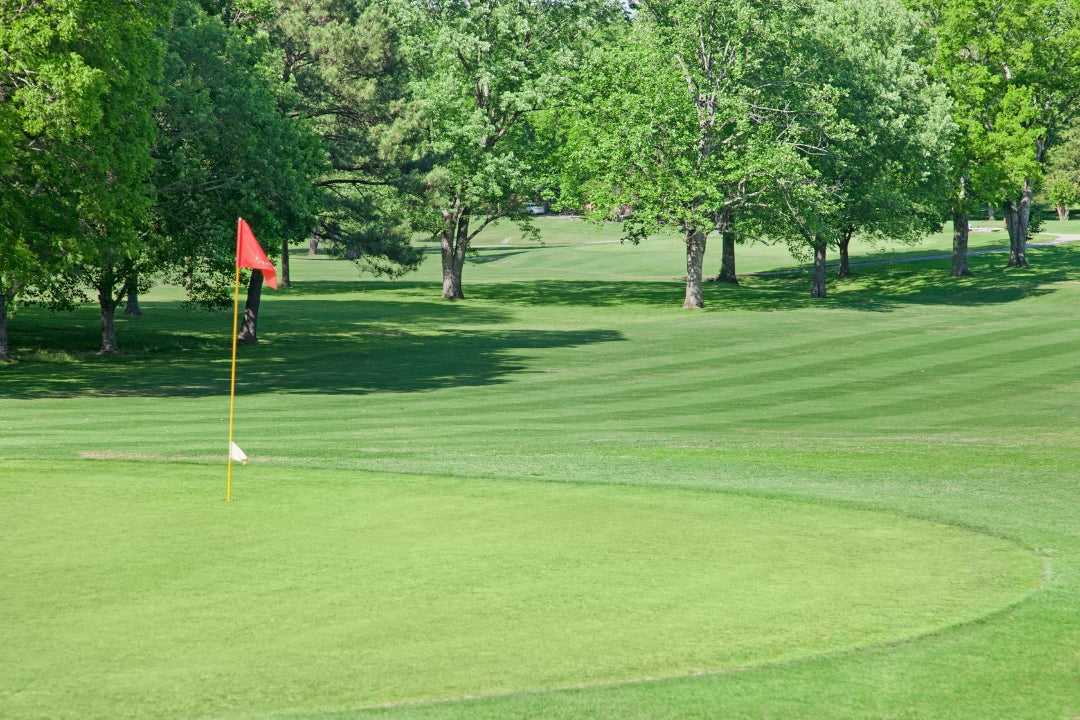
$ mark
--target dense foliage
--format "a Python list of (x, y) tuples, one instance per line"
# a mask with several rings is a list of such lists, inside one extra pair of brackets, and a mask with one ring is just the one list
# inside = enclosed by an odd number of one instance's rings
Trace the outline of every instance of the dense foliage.
[[(951, 209), (956, 236), (954, 274), (966, 274), (967, 214), (987, 205), (1003, 209), (1012, 242), (1011, 265), (1025, 266), (1033, 197), (1040, 187), (1063, 216), (1080, 191), (1074, 151), (1080, 80), (1080, 0), (960, 0), (788, 1), (479, 0), (469, 3), (398, 0), (156, 0), (135, 4), (114, 0), (37, 0), (0, 7), (0, 357), (7, 357), (7, 309), (27, 300), (62, 309), (95, 297), (102, 311), (102, 353), (119, 352), (111, 317), (118, 306), (137, 313), (137, 292), (155, 281), (183, 285), (194, 304), (221, 307), (231, 290), (235, 217), (247, 217), (272, 256), (279, 254), (288, 287), (288, 243), (308, 240), (377, 273), (398, 275), (418, 267), (424, 253), (411, 242), (419, 232), (440, 243), (444, 299), (463, 299), (463, 265), (477, 232), (502, 219), (530, 228), (526, 204), (552, 202), (597, 220), (621, 218), (631, 241), (663, 227), (677, 228), (687, 245), (686, 307), (701, 307), (705, 242), (714, 234), (724, 246), (719, 280), (735, 283), (735, 244), (760, 237), (787, 242), (796, 258), (816, 260), (812, 296), (825, 295), (824, 252), (839, 249), (845, 275), (850, 240), (912, 240), (939, 228)], [(253, 341), (260, 276), (248, 286)]]

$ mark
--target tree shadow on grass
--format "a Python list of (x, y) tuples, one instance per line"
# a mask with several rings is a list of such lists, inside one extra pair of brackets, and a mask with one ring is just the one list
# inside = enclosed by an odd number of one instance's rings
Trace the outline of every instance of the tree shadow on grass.
[[(810, 299), (810, 273), (802, 271), (742, 276), (738, 286), (709, 282), (703, 288), (707, 311), (787, 311), (805, 308), (832, 308), (871, 312), (888, 312), (909, 305), (944, 305), (969, 306), (1005, 304), (1054, 292), (1053, 284), (1080, 278), (1080, 253), (1073, 247), (1040, 248), (1031, 269), (1005, 269), (1005, 258), (998, 256), (979, 256), (970, 258), (971, 277), (950, 278), (951, 260), (944, 260), (856, 267), (854, 276), (839, 279), (831, 271), (827, 282), (828, 296), (823, 299)], [(605, 307), (636, 306), (659, 307), (681, 307), (686, 283), (681, 280), (649, 280), (556, 280), (475, 284), (465, 290), (470, 297), (509, 305), (530, 306)]]
[(297, 281), (288, 288), (282, 288), (277, 292), (283, 297), (305, 297), (355, 294), (361, 297), (366, 291), (367, 287), (370, 283), (361, 280), (335, 281), (326, 280), (312, 281)]
[[(902, 287), (877, 273), (873, 276), (860, 274), (848, 279), (829, 278), (827, 298), (815, 299), (809, 298), (810, 280), (806, 274), (775, 276), (764, 279), (754, 277), (742, 278), (737, 286), (709, 283), (703, 289), (707, 312), (749, 311), (754, 312), (778, 312), (809, 308), (833, 308), (872, 312), (890, 312), (906, 305), (985, 305), (1002, 304), (1054, 292), (1047, 284), (1068, 278), (1063, 274), (1056, 276), (1046, 273), (1025, 276), (950, 278), (947, 271), (942, 274), (928, 275), (920, 279), (904, 275)], [(548, 281), (476, 285), (467, 290), (469, 297), (510, 305), (609, 308), (624, 307), (680, 308), (684, 297), (683, 282), (645, 281)]]
[(1033, 263), (1030, 269), (1006, 268), (1007, 256), (997, 255), (971, 256), (968, 265), (973, 275), (962, 277), (950, 277), (951, 260), (939, 260), (916, 263), (893, 264), (856, 268), (853, 276), (841, 280), (830, 279), (839, 304), (853, 309), (887, 311), (910, 305), (985, 306), (1006, 304), (1055, 292), (1054, 284), (1080, 278), (1080, 254), (1073, 248), (1043, 248), (1029, 255)]
[[(1006, 270), (1006, 254), (971, 256), (968, 263), (974, 275), (961, 278), (950, 278), (951, 260), (893, 263), (854, 267), (854, 276), (837, 279), (834, 267), (828, 272), (826, 299), (810, 299), (810, 272), (804, 269), (741, 276), (739, 286), (707, 282), (703, 287), (707, 311), (783, 311), (813, 307), (830, 307), (884, 313), (905, 305), (990, 305), (1007, 303), (1052, 292), (1051, 284), (1080, 277), (1080, 248), (1072, 246), (1033, 248), (1029, 253), (1034, 266), (1026, 270)], [(632, 306), (662, 308), (681, 307), (685, 292), (684, 279), (606, 279), (576, 278), (497, 282), (470, 282), (465, 278), (465, 303), (442, 303), (441, 315), (451, 317), (451, 307), (467, 306), (470, 300), (516, 307), (541, 306), (609, 308)], [(290, 290), (297, 297), (353, 292), (359, 296), (368, 291), (389, 292), (412, 298), (437, 298), (441, 289), (437, 283), (406, 280), (365, 280), (352, 283), (322, 282), (305, 283)]]
[[(969, 258), (972, 277), (950, 278), (951, 259), (856, 266), (853, 277), (837, 279), (834, 267), (828, 274), (828, 298), (810, 299), (811, 273), (805, 269), (741, 276), (739, 286), (706, 281), (703, 289), (707, 311), (782, 311), (813, 307), (831, 307), (883, 313), (905, 305), (994, 305), (1053, 292), (1051, 284), (1080, 277), (1080, 248), (1065, 246), (1032, 249), (1029, 254), (1034, 266), (1026, 270), (1005, 270), (1006, 255), (982, 255)], [(522, 282), (468, 284), (466, 294), (472, 298), (518, 306), (615, 307), (624, 306), (681, 307), (686, 287), (683, 279), (649, 279), (626, 280), (556, 279)]]
[[(309, 300), (301, 303), (270, 304), (263, 309), (275, 317), (264, 317), (263, 343), (239, 348), (237, 393), (364, 394), (376, 392), (417, 392), (442, 388), (496, 384), (528, 368), (522, 352), (534, 349), (579, 346), (623, 340), (621, 333), (607, 330), (543, 331), (520, 329), (460, 327), (464, 322), (474, 325), (497, 324), (507, 319), (499, 310), (442, 303), (374, 303), (392, 311), (391, 316), (363, 317), (378, 312), (366, 303)], [(153, 325), (121, 336), (125, 355), (103, 358), (87, 353), (74, 356), (62, 349), (71, 337), (56, 338), (46, 328), (36, 339), (46, 350), (0, 370), (0, 398), (25, 399), (56, 397), (184, 397), (228, 396), (230, 377), (230, 329), (221, 333), (178, 333), (169, 326), (181, 313), (167, 304), (145, 305), (147, 316), (129, 324), (134, 325), (152, 318)], [(222, 314), (215, 314), (203, 324), (224, 325)], [(446, 327), (449, 312), (460, 326)], [(84, 323), (81, 332), (91, 336)], [(185, 315), (190, 328), (191, 313)]]
[[(539, 348), (572, 347), (624, 339), (616, 330), (548, 331), (504, 328), (511, 321), (520, 322), (521, 313), (501, 309), (513, 306), (679, 308), (685, 283), (677, 280), (543, 280), (472, 284), (465, 291), (477, 303), (437, 301), (439, 287), (431, 282), (366, 281), (355, 299), (334, 296), (356, 291), (351, 283), (318, 282), (304, 284), (264, 305), (260, 346), (240, 348), (239, 392), (264, 392), (346, 394), (417, 391), (498, 383), (528, 367), (522, 352)], [(9, 330), (19, 362), (0, 366), (0, 398), (84, 397), (101, 396), (192, 397), (223, 395), (228, 393), (231, 323), (230, 313), (204, 314), (181, 309), (178, 303), (144, 303), (145, 318), (117, 318), (123, 356), (103, 358), (91, 354), (99, 335), (95, 308), (84, 307), (74, 315), (53, 315), (31, 308), (11, 318)], [(1003, 259), (994, 255), (971, 258), (972, 277), (950, 278), (948, 260), (858, 268), (853, 278), (829, 278), (829, 298), (810, 300), (806, 273), (745, 277), (740, 286), (706, 284), (707, 312), (742, 311), (787, 311), (813, 307), (885, 313), (909, 305), (995, 306), (1054, 292), (1053, 283), (1080, 279), (1080, 248), (1059, 245), (1032, 252), (1032, 269), (1005, 271)]]

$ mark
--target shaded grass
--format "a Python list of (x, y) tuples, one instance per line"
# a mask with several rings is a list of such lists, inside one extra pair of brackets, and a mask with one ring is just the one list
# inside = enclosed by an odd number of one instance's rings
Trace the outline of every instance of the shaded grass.
[[(525, 367), (513, 358), (520, 353), (547, 348), (571, 348), (625, 340), (623, 331), (581, 320), (605, 309), (619, 313), (641, 307), (669, 313), (682, 295), (682, 284), (674, 280), (550, 280), (476, 282), (470, 289), (471, 302), (452, 304), (431, 299), (431, 285), (413, 281), (381, 282), (305, 281), (278, 295), (267, 295), (267, 307), (294, 300), (285, 314), (264, 313), (260, 346), (241, 348), (240, 392), (365, 393), (384, 390), (401, 392), (497, 382)], [(13, 351), (20, 362), (8, 366), (0, 376), (0, 397), (27, 398), (82, 394), (198, 397), (223, 393), (228, 384), (228, 314), (193, 312), (165, 302), (143, 301), (145, 317), (116, 320), (125, 356), (105, 359), (91, 354), (98, 336), (92, 307), (75, 314), (52, 315), (30, 307), (12, 319)], [(997, 306), (1053, 293), (1060, 283), (1078, 278), (1075, 249), (1067, 246), (1041, 249), (1033, 270), (998, 271), (987, 258), (972, 259), (973, 277), (947, 279), (948, 263), (927, 262), (913, 269), (903, 265), (884, 265), (833, 283), (829, 297), (822, 301), (806, 297), (804, 276), (796, 274), (745, 278), (740, 286), (706, 285), (707, 313), (754, 312), (787, 313), (800, 309), (826, 309), (884, 313), (911, 306)], [(583, 311), (580, 316), (544, 329), (515, 324), (516, 312), (536, 307)], [(332, 267), (330, 261), (301, 259), (297, 263), (297, 275)], [(365, 353), (363, 365), (351, 361), (357, 352)]]

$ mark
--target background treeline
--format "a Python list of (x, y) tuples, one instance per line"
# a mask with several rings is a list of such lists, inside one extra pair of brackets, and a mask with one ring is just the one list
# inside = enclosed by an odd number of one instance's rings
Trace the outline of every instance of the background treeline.
[[(498, 220), (512, 220), (531, 232), (525, 202), (543, 200), (597, 220), (624, 218), (627, 238), (637, 240), (663, 227), (678, 229), (688, 249), (685, 307), (701, 307), (705, 242), (714, 235), (723, 246), (719, 280), (734, 283), (737, 244), (760, 236), (787, 243), (795, 257), (814, 261), (812, 296), (826, 295), (825, 254), (839, 250), (843, 275), (851, 239), (915, 240), (954, 221), (954, 275), (965, 275), (968, 215), (997, 210), (1009, 228), (1011, 265), (1025, 267), (1034, 198), (1041, 190), (1063, 219), (1080, 194), (1080, 0), (548, 0), (479, 0), (468, 2), (389, 0), (0, 0), (0, 359), (8, 356), (6, 314), (19, 301), (63, 309), (96, 298), (102, 314), (102, 353), (119, 351), (112, 320), (118, 307), (138, 314), (138, 293), (154, 282), (174, 282), (198, 305), (217, 308), (230, 300), (237, 216), (247, 218), (270, 253), (280, 255), (283, 284), (288, 285), (288, 243), (304, 239), (380, 273), (398, 275), (418, 266), (422, 255), (409, 239), (420, 232), (440, 241), (444, 299), (463, 299), (463, 264), (476, 233)], [(252, 273), (242, 338), (253, 342), (262, 275)]]

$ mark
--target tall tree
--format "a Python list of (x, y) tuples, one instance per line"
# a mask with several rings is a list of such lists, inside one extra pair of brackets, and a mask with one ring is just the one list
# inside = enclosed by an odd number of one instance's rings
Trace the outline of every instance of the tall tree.
[(626, 235), (633, 241), (666, 225), (678, 228), (686, 247), (685, 308), (703, 308), (702, 276), (707, 235), (719, 229), (728, 240), (738, 217), (751, 206), (763, 206), (781, 177), (800, 174), (806, 163), (797, 150), (801, 141), (786, 94), (794, 85), (783, 77), (788, 67), (787, 39), (801, 10), (797, 3), (748, 0), (717, 2), (642, 2), (627, 39), (596, 54), (590, 67), (586, 91), (576, 108), (586, 128), (572, 137), (578, 141), (572, 159), (578, 181), (565, 184), (602, 217), (613, 208), (632, 207)]
[[(73, 239), (78, 233), (83, 176), (88, 153), (92, 151), (92, 136), (103, 115), (105, 95), (109, 85), (106, 69), (100, 66), (97, 49), (88, 45), (83, 33), (86, 18), (93, 15), (93, 2), (0, 3), (0, 148), (0, 359), (8, 359), (7, 314), (20, 292), (29, 286), (44, 284), (68, 262), (75, 260)], [(63, 299), (69, 303), (73, 299), (64, 293)]]
[(832, 197), (832, 204), (796, 213), (801, 220), (790, 225), (789, 241), (813, 251), (814, 264), (811, 297), (826, 297), (825, 269), (826, 253), (831, 244), (841, 252), (841, 274), (846, 274), (848, 245), (856, 230), (867, 239), (879, 238), (910, 242), (940, 227), (948, 169), (947, 160), (953, 129), (943, 88), (929, 83), (919, 61), (926, 51), (919, 46), (920, 28), (919, 19), (894, 0), (820, 2), (807, 29), (807, 63), (815, 64), (820, 84), (835, 91), (834, 115), (816, 128), (820, 136), (810, 162), (818, 175), (818, 184)]
[(426, 153), (433, 163), (423, 177), (423, 201), (414, 218), (418, 228), (440, 239), (444, 299), (463, 299), (462, 272), (469, 245), (483, 228), (506, 217), (529, 229), (529, 222), (523, 206), (541, 183), (539, 170), (526, 160), (524, 126), (529, 115), (561, 102), (576, 79), (584, 41), (606, 17), (622, 16), (620, 7), (605, 0), (480, 0), (473, 2), (400, 3), (401, 27), (408, 32), (410, 60), (416, 75), (411, 90), (423, 113), (422, 130)]
[[(245, 17), (231, 5), (209, 14), (196, 0), (179, 0), (166, 37), (167, 46), (161, 90), (163, 101), (158, 117), (160, 135), (153, 154), (157, 161), (153, 179), (156, 194), (154, 240), (147, 258), (150, 265), (185, 287), (192, 302), (209, 307), (225, 307), (232, 299), (236, 217), (247, 219), (271, 253), (278, 244), (307, 236), (314, 225), (318, 199), (311, 181), (324, 170), (326, 154), (304, 118), (292, 117), (280, 107), (281, 78), (270, 70), (272, 46), (267, 36), (258, 30), (257, 14), (246, 27), (237, 20)], [(252, 273), (248, 286), (248, 307), (241, 333), (244, 341), (255, 342), (261, 273)]]
[(908, 0), (908, 6), (920, 12), (929, 35), (924, 62), (932, 78), (947, 88), (952, 105), (952, 116), (957, 127), (949, 157), (949, 186), (948, 197), (953, 225), (952, 276), (968, 276), (969, 217), (971, 213), (995, 206), (1006, 193), (1008, 174), (1004, 160), (990, 141), (996, 102), (986, 83), (987, 77), (982, 67), (969, 62), (970, 49), (967, 45), (976, 11), (971, 2), (952, 0)]
[(997, 167), (1001, 186), (997, 201), (1004, 200), (1011, 247), (1009, 266), (1028, 267), (1026, 252), (1032, 199), (1044, 172), (1047, 153), (1080, 111), (1080, 0), (926, 0), (917, 4), (940, 18), (938, 33), (944, 69), (954, 78), (948, 84), (960, 106), (979, 118), (981, 153)]
[(319, 194), (320, 211), (313, 237), (334, 252), (377, 274), (398, 275), (419, 266), (423, 253), (410, 245), (412, 228), (408, 221), (411, 190), (416, 191), (418, 173), (423, 170), (416, 106), (406, 100), (410, 69), (403, 56), (401, 30), (386, 3), (373, 0), (281, 0), (271, 25), (271, 36), (278, 48), (278, 73), (289, 88), (288, 108), (308, 120), (326, 151), (329, 164), (314, 182)]
[[(161, 47), (155, 36), (156, 29), (167, 24), (171, 0), (146, 0), (137, 5), (119, 0), (65, 4), (61, 15), (71, 22), (66, 50), (80, 58), (80, 63), (98, 74), (102, 81), (95, 120), (80, 136), (67, 162), (73, 163), (79, 173), (72, 192), (76, 227), (66, 239), (65, 251), (71, 260), (62, 270), (33, 284), (40, 300), (55, 307), (69, 305), (77, 288), (86, 287), (96, 295), (101, 315), (101, 354), (118, 353), (114, 324), (115, 308), (125, 299), (135, 265), (140, 256), (151, 200), (148, 179), (151, 168), (150, 148), (155, 136), (153, 109), (157, 103), (156, 87), (160, 71)], [(51, 20), (50, 7), (44, 13)]]

